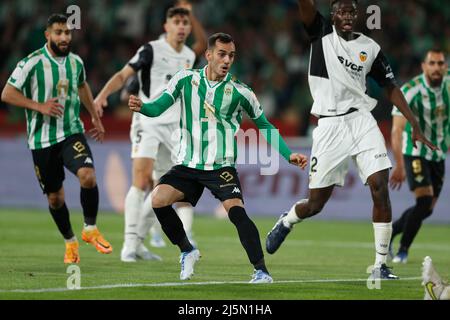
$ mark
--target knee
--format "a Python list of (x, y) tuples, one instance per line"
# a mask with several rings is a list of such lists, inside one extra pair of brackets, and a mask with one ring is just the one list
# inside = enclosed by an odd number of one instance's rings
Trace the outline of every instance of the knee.
[(141, 189), (142, 190), (147, 190), (148, 188), (153, 186), (153, 181), (152, 177), (150, 173), (144, 170), (136, 170), (134, 178), (133, 185)]
[(423, 219), (427, 218), (432, 212), (433, 201), (433, 197), (430, 195), (428, 196), (422, 196), (417, 198), (416, 201), (416, 208), (415, 212), (417, 212), (422, 218)]
[(62, 207), (63, 206), (65, 201), (64, 196), (63, 194), (59, 193), (50, 193), (52, 194), (48, 194), (48, 203), (51, 209), (58, 209)]
[(94, 188), (96, 185), (96, 180), (95, 171), (91, 168), (83, 168), (78, 171), (77, 175), (79, 179), (81, 187), (84, 188), (91, 189), (89, 188)]
[(371, 185), (371, 191), (373, 199), (375, 206), (379, 207), (381, 206), (386, 208), (390, 207), (389, 195), (388, 184), (386, 183), (375, 183)]
[(152, 193), (151, 195), (152, 205), (153, 208), (162, 208), (168, 206), (169, 206), (173, 203), (170, 203), (170, 199), (169, 199), (166, 197), (160, 192), (158, 192), (158, 189), (155, 189)]

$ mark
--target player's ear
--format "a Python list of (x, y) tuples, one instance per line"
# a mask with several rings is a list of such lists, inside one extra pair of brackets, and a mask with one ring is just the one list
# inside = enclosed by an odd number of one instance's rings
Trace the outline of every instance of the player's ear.
[(422, 72), (425, 73), (426, 71), (426, 61), (423, 61), (421, 64)]
[(51, 29), (47, 28), (44, 33), (45, 35), (46, 40), (48, 41), (50, 38), (50, 30)]
[(167, 21), (166, 21), (163, 26), (164, 29), (166, 33), (168, 32), (168, 28)]
[(212, 59), (212, 49), (210, 49), (208, 48), (205, 52), (205, 57), (209, 63)]

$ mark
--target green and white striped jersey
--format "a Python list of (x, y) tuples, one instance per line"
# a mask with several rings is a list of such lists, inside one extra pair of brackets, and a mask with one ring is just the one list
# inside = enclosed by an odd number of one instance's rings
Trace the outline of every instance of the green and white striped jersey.
[[(417, 76), (407, 83), (403, 85), (401, 89), (423, 132), (426, 138), (441, 149), (433, 151), (420, 142), (417, 142), (417, 148), (414, 148), (411, 137), (412, 127), (408, 121), (403, 134), (403, 142), (402, 151), (404, 155), (414, 156), (418, 156), (430, 161), (440, 161), (445, 159), (450, 141), (450, 98), (450, 72), (444, 78), (440, 88), (434, 88), (429, 86), (424, 74)], [(392, 113), (393, 116), (402, 116), (402, 114), (394, 105)]]
[(62, 141), (71, 135), (84, 132), (84, 126), (79, 116), (80, 108), (80, 101), (78, 91), (78, 87), (86, 81), (86, 75), (82, 59), (77, 55), (71, 53), (66, 57), (59, 60), (52, 57), (46, 46), (34, 52), (24, 59), (20, 61), (12, 74), (8, 80), (8, 84), (13, 86), (20, 91), (28, 98), (40, 103), (43, 103), (53, 98), (58, 98), (59, 103), (64, 106), (64, 115), (60, 118), (50, 117), (29, 109), (25, 110), (27, 122), (28, 145), (31, 150), (40, 149), (48, 147)]
[[(203, 170), (215, 170), (223, 167), (235, 165), (237, 154), (237, 147), (235, 136), (239, 129), (242, 118), (242, 112), (245, 111), (251, 119), (257, 119), (263, 114), (263, 110), (254, 93), (250, 88), (236, 80), (229, 74), (220, 82), (211, 83), (207, 78), (205, 73), (206, 67), (202, 69), (188, 69), (179, 71), (170, 81), (167, 88), (162, 97), (170, 100), (162, 103), (166, 107), (173, 104), (177, 99), (181, 99), (181, 113), (180, 122), (181, 136), (179, 150), (176, 163), (192, 168)], [(156, 107), (148, 105), (148, 109)]]

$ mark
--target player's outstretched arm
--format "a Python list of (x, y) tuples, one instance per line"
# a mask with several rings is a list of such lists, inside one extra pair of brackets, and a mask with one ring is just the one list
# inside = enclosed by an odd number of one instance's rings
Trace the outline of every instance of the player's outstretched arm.
[(315, 7), (314, 0), (298, 0), (300, 15), (300, 19), (306, 26), (310, 26), (313, 22), (316, 15), (317, 11)]
[(409, 107), (405, 98), (403, 94), (399, 88), (396, 85), (392, 84), (388, 86), (387, 85), (386, 89), (389, 100), (394, 104), (410, 123), (412, 128), (412, 138), (414, 147), (417, 147), (416, 141), (420, 141), (426, 145), (432, 150), (439, 149), (429, 141), (423, 134), (420, 128), (418, 123)]
[(94, 126), (89, 132), (92, 138), (103, 143), (105, 131), (102, 122), (94, 104), (93, 96), (89, 85), (85, 80), (78, 88), (80, 99), (82, 103), (91, 115), (91, 121)]
[(64, 107), (58, 102), (58, 98), (53, 98), (44, 103), (39, 103), (26, 97), (17, 89), (10, 84), (6, 84), (2, 92), (1, 96), (1, 100), (7, 104), (28, 109), (39, 112), (45, 115), (53, 117), (62, 117), (64, 112)]
[(160, 97), (148, 103), (143, 103), (141, 99), (131, 94), (129, 98), (129, 102), (128, 104), (131, 111), (138, 112), (149, 117), (157, 117), (159, 116), (172, 106), (175, 100), (171, 95), (166, 92), (164, 92)]
[(402, 151), (402, 142), (403, 138), (402, 135), (407, 122), (406, 117), (402, 116), (393, 115), (393, 122), (391, 134), (391, 144), (395, 160), (395, 166), (392, 172), (390, 179), (390, 184), (391, 188), (399, 190), (406, 177), (406, 172), (405, 172), (403, 156)]
[(109, 80), (97, 96), (94, 101), (96, 113), (102, 118), (103, 112), (103, 108), (107, 107), (108, 103), (107, 100), (110, 95), (123, 87), (129, 77), (133, 76), (137, 72), (127, 64)]
[(296, 153), (292, 153), (292, 152), (282, 137), (279, 132), (267, 119), (263, 112), (260, 117), (253, 120), (269, 144), (277, 149), (278, 152), (290, 163), (294, 165), (298, 166), (302, 169), (305, 169), (307, 162), (307, 157), (301, 154)]

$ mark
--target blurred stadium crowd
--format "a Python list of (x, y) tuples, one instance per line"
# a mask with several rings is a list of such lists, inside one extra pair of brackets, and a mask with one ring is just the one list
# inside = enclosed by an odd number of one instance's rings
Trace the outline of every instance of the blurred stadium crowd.
[[(230, 33), (236, 40), (238, 54), (232, 71), (238, 78), (252, 86), (269, 116), (298, 128), (297, 135), (306, 135), (310, 120), (309, 111), (312, 103), (307, 82), (307, 75), (309, 56), (309, 45), (302, 27), (299, 22), (296, 0), (225, 0), (193, 0), (195, 14), (201, 21), (208, 35), (218, 31)], [(163, 31), (164, 12), (171, 2), (162, 0), (83, 0), (77, 1), (55, 0), (32, 1), (28, 0), (3, 0), (0, 5), (0, 57), (0, 81), (2, 88), (18, 61), (33, 51), (43, 46), (45, 42), (43, 33), (47, 17), (53, 12), (64, 12), (69, 5), (76, 4), (81, 8), (81, 29), (74, 33), (73, 50), (84, 59), (89, 81), (95, 96), (109, 78), (125, 64), (142, 44), (160, 36)], [(420, 63), (425, 50), (436, 45), (450, 51), (450, 6), (439, 0), (387, 0), (383, 1), (359, 0), (359, 25), (356, 30), (364, 32), (378, 42), (391, 63), (400, 85), (420, 72)], [(366, 25), (366, 7), (374, 3), (381, 7), (382, 30), (367, 30)], [(128, 114), (126, 107), (117, 94), (110, 101), (109, 114), (118, 117)], [(23, 121), (23, 110), (0, 104), (0, 113), (6, 114), (9, 122)], [(389, 120), (391, 108), (382, 98), (381, 105), (373, 111), (378, 120)], [(317, 5), (325, 16), (329, 11), (329, 0), (317, 0)], [(368, 89), (373, 97), (381, 98), (381, 90), (371, 82)], [(196, 65), (201, 66), (206, 62), (199, 60)]]

